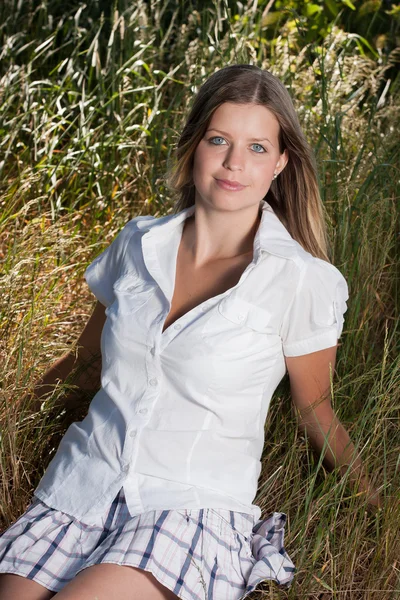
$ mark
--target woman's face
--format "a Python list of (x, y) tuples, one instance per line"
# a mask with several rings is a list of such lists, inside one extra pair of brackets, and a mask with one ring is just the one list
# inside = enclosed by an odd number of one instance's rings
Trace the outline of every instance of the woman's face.
[(201, 202), (214, 208), (225, 210), (243, 209), (253, 205), (257, 207), (268, 191), (274, 174), (280, 172), (287, 164), (287, 153), (280, 154), (278, 141), (279, 124), (275, 116), (266, 107), (255, 104), (246, 104), (224, 103), (214, 113), (204, 136), (197, 146), (194, 156), (193, 179), (196, 190), (195, 203)]

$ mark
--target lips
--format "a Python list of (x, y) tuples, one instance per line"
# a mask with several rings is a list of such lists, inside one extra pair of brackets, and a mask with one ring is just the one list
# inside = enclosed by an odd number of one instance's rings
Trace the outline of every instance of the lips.
[(223, 189), (230, 191), (239, 191), (245, 188), (246, 186), (239, 183), (240, 182), (227, 180), (220, 179), (216, 179), (217, 184)]

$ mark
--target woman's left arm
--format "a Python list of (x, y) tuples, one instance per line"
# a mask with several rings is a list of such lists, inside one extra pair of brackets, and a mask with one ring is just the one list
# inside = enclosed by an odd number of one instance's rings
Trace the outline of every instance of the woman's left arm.
[(351, 483), (367, 494), (368, 504), (381, 508), (382, 502), (378, 493), (369, 481), (361, 460), (347, 432), (334, 413), (331, 402), (331, 383), (335, 367), (337, 346), (326, 349), (300, 356), (292, 357), (285, 357), (290, 383), (292, 400), (296, 410), (300, 429), (305, 432), (314, 448), (320, 453), (324, 452), (324, 460), (330, 468), (338, 467), (343, 475), (351, 465), (349, 477)]

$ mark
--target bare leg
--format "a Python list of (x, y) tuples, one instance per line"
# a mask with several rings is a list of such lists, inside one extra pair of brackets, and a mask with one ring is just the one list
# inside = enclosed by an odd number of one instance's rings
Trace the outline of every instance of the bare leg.
[(54, 597), (58, 600), (143, 600), (175, 600), (179, 598), (173, 592), (164, 586), (149, 572), (133, 567), (105, 563), (88, 567), (82, 571)]
[(0, 600), (48, 600), (56, 594), (34, 581), (19, 575), (6, 573), (7, 574), (2, 573), (0, 576)]

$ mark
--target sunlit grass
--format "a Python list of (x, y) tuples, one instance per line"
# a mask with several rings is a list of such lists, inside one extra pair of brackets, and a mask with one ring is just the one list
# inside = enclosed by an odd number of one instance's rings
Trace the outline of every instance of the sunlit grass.
[[(66, 416), (53, 414), (50, 398), (41, 411), (29, 417), (23, 399), (26, 391), (51, 362), (68, 350), (90, 314), (94, 300), (81, 277), (85, 267), (133, 215), (150, 213), (159, 216), (172, 208), (173, 199), (163, 180), (189, 102), (203, 79), (215, 69), (232, 62), (249, 62), (269, 69), (288, 85), (307, 135), (315, 150), (332, 243), (331, 258), (348, 280), (350, 296), (334, 386), (334, 406), (361, 453), (376, 485), (384, 485), (385, 510), (377, 516), (366, 511), (364, 498), (352, 491), (336, 473), (327, 473), (295, 427), (286, 380), (279, 386), (268, 415), (262, 473), (257, 498), (265, 516), (275, 509), (288, 513), (286, 547), (299, 572), (289, 592), (266, 583), (252, 598), (394, 599), (399, 590), (400, 525), (399, 456), (398, 275), (396, 249), (396, 216), (399, 191), (398, 148), (399, 113), (395, 80), (386, 86), (386, 75), (395, 56), (374, 60), (363, 55), (352, 36), (334, 28), (322, 47), (297, 48), (293, 31), (286, 27), (271, 45), (264, 40), (260, 14), (252, 5), (229, 24), (225, 2), (216, 2), (214, 10), (189, 12), (184, 20), (175, 5), (136, 2), (122, 13), (114, 13), (111, 24), (91, 28), (85, 10), (53, 21), (42, 6), (36, 32), (10, 36), (4, 44), (0, 85), (0, 219), (2, 272), (0, 305), (1, 409), (0, 499), (4, 527), (23, 511), (66, 426)], [(160, 10), (171, 10), (170, 26), (162, 30)]]

